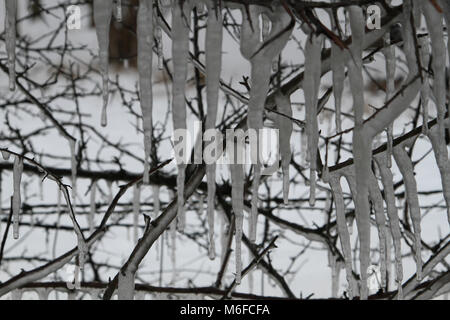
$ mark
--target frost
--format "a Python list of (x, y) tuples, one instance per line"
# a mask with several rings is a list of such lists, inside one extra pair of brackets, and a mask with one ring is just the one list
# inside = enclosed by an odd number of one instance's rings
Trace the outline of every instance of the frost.
[(137, 19), (138, 56), (138, 64), (140, 88), (140, 100), (143, 120), (144, 142), (145, 157), (144, 162), (144, 176), (143, 180), (144, 184), (149, 184), (150, 180), (149, 174), (150, 166), (150, 156), (152, 145), (152, 133), (153, 129), (152, 118), (153, 102), (152, 83), (153, 31), (153, 0), (144, 0), (140, 1)]
[(11, 91), (15, 91), (16, 73), (15, 69), (16, 61), (16, 24), (17, 4), (17, 0), (5, 0), (5, 8), (6, 12), (5, 23), (5, 30), (6, 48), (8, 61), (9, 77), (9, 87)]
[(16, 156), (15, 159), (13, 169), (13, 198), (12, 202), (13, 218), (13, 235), (14, 239), (19, 239), (19, 225), (21, 205), (21, 182), (23, 170), (23, 160), (20, 156)]
[(113, 0), (94, 0), (93, 4), (94, 6), (94, 22), (95, 24), (99, 48), (100, 66), (103, 82), (103, 106), (101, 120), (101, 126), (107, 126), (107, 108), (109, 96), (109, 48), (109, 37), (110, 27), (113, 11)]

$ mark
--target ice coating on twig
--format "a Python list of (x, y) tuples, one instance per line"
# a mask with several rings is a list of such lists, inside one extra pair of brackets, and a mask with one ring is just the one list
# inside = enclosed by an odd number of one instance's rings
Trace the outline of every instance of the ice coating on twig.
[(107, 126), (107, 109), (109, 97), (109, 41), (110, 27), (113, 11), (113, 0), (94, 0), (93, 4), (94, 8), (94, 20), (99, 48), (100, 67), (103, 81), (103, 105), (101, 119), (101, 126)]

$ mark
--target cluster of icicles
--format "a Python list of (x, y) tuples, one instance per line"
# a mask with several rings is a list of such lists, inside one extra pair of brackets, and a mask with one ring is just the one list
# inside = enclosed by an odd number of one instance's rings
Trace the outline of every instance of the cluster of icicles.
[[(383, 287), (386, 281), (387, 260), (386, 253), (389, 249), (387, 230), (389, 225), (394, 242), (397, 282), (401, 299), (402, 266), (400, 245), (401, 235), (391, 169), (393, 156), (403, 176), (406, 190), (406, 199), (413, 223), (417, 269), (417, 278), (421, 278), (420, 210), (412, 162), (406, 150), (411, 144), (410, 139), (394, 146), (392, 124), (387, 130), (387, 150), (372, 157), (371, 142), (375, 136), (367, 136), (363, 130), (364, 96), (362, 64), (366, 22), (361, 6), (346, 7), (352, 39), (349, 49), (343, 49), (331, 42), (331, 60), (337, 132), (341, 131), (341, 105), (346, 66), (354, 104), (355, 124), (353, 141), (354, 165), (329, 173), (326, 162), (322, 174), (322, 180), (330, 185), (336, 208), (337, 227), (343, 253), (350, 297), (360, 294), (361, 298), (368, 298), (367, 269), (370, 265), (370, 203), (373, 204), (380, 242), (380, 259)], [(440, 13), (430, 1), (419, 1), (404, 0), (402, 24), (405, 54), (409, 69), (408, 84), (417, 74), (422, 73), (421, 98), (424, 122), (423, 131), (431, 140), (441, 175), (445, 201), (450, 208), (450, 164), (444, 138), (446, 89), (445, 65), (447, 56), (442, 25), (443, 18), (450, 27), (450, 4), (446, 1), (438, 1), (445, 14)], [(191, 10), (208, 8), (206, 36), (206, 74), (207, 110), (206, 129), (216, 128), (222, 53), (222, 12), (218, 1), (179, 1), (161, 0), (159, 7), (162, 11), (172, 9), (172, 31), (173, 85), (172, 109), (174, 129), (186, 129), (185, 85), (187, 78), (187, 61), (189, 57), (189, 34)], [(250, 4), (247, 9), (242, 7), (241, 53), (251, 64), (251, 83), (247, 127), (253, 129), (262, 129), (265, 102), (268, 92), (273, 63), (287, 43), (293, 29), (289, 24), (291, 17), (281, 5), (275, 5), (272, 9)], [(157, 52), (159, 68), (163, 65), (161, 21), (156, 10), (156, 0), (140, 0), (137, 21), (138, 53), (138, 65), (140, 80), (140, 95), (143, 120), (145, 159), (144, 183), (149, 184), (150, 153), (152, 142), (152, 81), (153, 49)], [(310, 162), (310, 205), (315, 204), (319, 134), (317, 116), (320, 81), (322, 74), (321, 55), (325, 37), (308, 28), (308, 36), (305, 47), (305, 67), (303, 89), (305, 97), (306, 123), (306, 148), (302, 145), (303, 154)], [(103, 82), (103, 106), (101, 125), (107, 126), (109, 30), (113, 13), (120, 21), (122, 14), (121, 1), (105, 0), (94, 0), (94, 17), (98, 39), (100, 63)], [(277, 93), (275, 99), (279, 115), (274, 118), (280, 132), (283, 179), (283, 199), (288, 203), (289, 187), (290, 140), (292, 133), (291, 109), (290, 97)], [(236, 283), (241, 281), (241, 243), (244, 212), (244, 192), (243, 165), (234, 164), (230, 166), (232, 186), (232, 207), (236, 220)], [(343, 195), (340, 180), (343, 175), (348, 182), (355, 204), (357, 225), (360, 244), (360, 269), (361, 279), (359, 287), (353, 274), (350, 239), (345, 215)], [(6, 42), (11, 90), (15, 88), (15, 34), (16, 0), (6, 0)], [(207, 164), (207, 210), (209, 229), (209, 257), (215, 259), (214, 231), (215, 187), (216, 166)], [(429, 65), (431, 53), (434, 78), (432, 91), (427, 73), (419, 70), (411, 24), (420, 22), (423, 13), (429, 32), (430, 44), (426, 38), (420, 39), (420, 61), (422, 66)], [(386, 35), (384, 54), (386, 61), (387, 84), (386, 101), (391, 102), (396, 95), (394, 83), (395, 67), (395, 48)], [(258, 208), (258, 194), (262, 165), (259, 161), (254, 167), (249, 239), (255, 242)], [(14, 163), (14, 237), (18, 236), (18, 213), (20, 209), (20, 180), (23, 164), (18, 156)], [(185, 165), (179, 162), (177, 179), (178, 229), (184, 228), (184, 203)], [(428, 103), (433, 98), (437, 107), (437, 126), (428, 129)], [(389, 221), (384, 216), (383, 197), (376, 177), (371, 169), (372, 159), (376, 165), (383, 185)], [(72, 183), (76, 178), (75, 142), (69, 138), (72, 156)], [(403, 104), (409, 104), (415, 97), (415, 92), (401, 97)], [(332, 29), (337, 30), (337, 23), (331, 14)], [(135, 199), (139, 199), (139, 190), (135, 188)], [(333, 262), (334, 268), (340, 268), (341, 264)], [(96, 187), (94, 183), (92, 190), (94, 200)], [(136, 203), (132, 211), (140, 212)]]

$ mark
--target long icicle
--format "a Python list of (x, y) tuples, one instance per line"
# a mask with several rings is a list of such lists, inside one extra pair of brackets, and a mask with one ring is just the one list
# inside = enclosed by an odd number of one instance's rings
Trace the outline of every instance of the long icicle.
[(235, 216), (235, 250), (236, 270), (236, 274), (235, 276), (237, 285), (241, 283), (242, 262), (241, 247), (243, 229), (244, 205), (244, 189), (243, 168), (243, 164), (231, 164), (230, 167), (231, 171), (232, 191), (232, 206)]
[(260, 181), (262, 163), (260, 158), (261, 152), (259, 149), (259, 130), (263, 128), (263, 120), (265, 101), (269, 90), (271, 70), (273, 60), (279, 55), (289, 39), (292, 30), (289, 26), (289, 16), (281, 5), (276, 7), (273, 12), (263, 12), (267, 16), (272, 24), (272, 29), (266, 40), (261, 42), (260, 36), (261, 30), (259, 23), (251, 23), (259, 21), (259, 18), (264, 9), (257, 6), (251, 5), (248, 10), (250, 15), (244, 14), (241, 30), (241, 52), (244, 57), (251, 62), (251, 86), (247, 120), (248, 129), (250, 134), (255, 133), (257, 142), (251, 144), (251, 156), (254, 167), (254, 175), (252, 183), (252, 202), (250, 219), (251, 227), (249, 238), (253, 243), (256, 239), (257, 214), (258, 210), (258, 192)]
[(15, 91), (16, 79), (16, 72), (15, 68), (16, 64), (16, 26), (17, 4), (17, 0), (5, 0), (5, 12), (6, 10), (5, 25), (6, 51), (8, 60), (9, 78), (9, 88), (11, 91)]
[[(391, 41), (389, 32), (385, 36), (385, 43), (386, 47), (382, 50), (385, 57), (386, 63), (386, 97), (385, 101), (387, 102), (394, 96), (395, 90), (395, 80), (396, 64), (395, 45), (391, 45)], [(390, 168), (392, 164), (393, 133), (394, 124), (391, 123), (386, 130), (387, 134), (387, 150), (386, 154), (388, 167)]]
[[(422, 107), (423, 123), (422, 130), (423, 134), (428, 134), (428, 118), (429, 120), (428, 113), (429, 115), (428, 108), (430, 97), (430, 91), (431, 91), (428, 72), (423, 72), (423, 82), (421, 90), (421, 103)], [(430, 51), (428, 37), (423, 38), (419, 39), (421, 63), (424, 68), (428, 67), (430, 60)]]
[(153, 38), (153, 0), (140, 0), (137, 18), (138, 58), (138, 64), (140, 88), (140, 100), (143, 119), (144, 145), (145, 154), (144, 165), (144, 173), (143, 184), (149, 184), (150, 180), (149, 176), (150, 164), (150, 156), (152, 145), (152, 134), (153, 128), (152, 119), (153, 99), (152, 86)]
[(285, 116), (277, 115), (275, 118), (276, 122), (280, 135), (280, 140), (281, 162), (283, 177), (283, 200), (285, 205), (287, 205), (289, 201), (290, 174), (289, 173), (290, 162), (292, 157), (292, 154), (290, 142), (293, 130), (292, 115), (292, 108), (290, 98), (280, 93), (275, 95), (275, 99), (277, 106), (277, 111)]
[(401, 242), (402, 237), (400, 227), (400, 223), (396, 204), (395, 193), (393, 182), (393, 176), (391, 171), (387, 165), (387, 160), (383, 154), (375, 156), (375, 160), (378, 165), (379, 170), (383, 186), (389, 220), (389, 224), (393, 240), (395, 253), (396, 275), (396, 279), (398, 291), (398, 299), (403, 300), (402, 288), (403, 274)]
[(422, 269), (421, 246), (421, 216), (416, 181), (414, 175), (414, 170), (412, 161), (402, 145), (394, 147), (394, 158), (404, 179), (406, 194), (406, 199), (410, 213), (411, 218), (413, 225), (415, 240), (415, 250), (416, 256), (415, 256), (417, 272), (417, 280), (421, 282), (422, 276)]
[(315, 206), (316, 171), (317, 169), (317, 151), (319, 140), (319, 132), (317, 116), (317, 112), (318, 98), (321, 74), (321, 53), (323, 42), (323, 35), (319, 35), (317, 36), (311, 33), (306, 41), (305, 50), (305, 66), (304, 77), (305, 79), (303, 87), (305, 99), (306, 125), (306, 130), (308, 138), (308, 145), (310, 168), (310, 205)]
[(381, 285), (382, 290), (385, 291), (386, 290), (387, 276), (387, 269), (386, 240), (387, 236), (386, 219), (384, 213), (383, 201), (383, 197), (379, 188), (378, 181), (373, 173), (369, 175), (369, 195), (374, 208), (375, 215), (378, 232), (379, 239), (379, 243), (380, 253), (379, 251), (380, 259)]
[(100, 66), (103, 82), (103, 105), (101, 119), (101, 126), (107, 126), (107, 109), (109, 97), (109, 39), (110, 27), (113, 11), (113, 0), (94, 0), (93, 4), (94, 6), (94, 22), (95, 24), (99, 48)]
[[(222, 43), (223, 39), (222, 16), (221, 8), (215, 2), (209, 2), (208, 11), (208, 18), (206, 34), (206, 81), (207, 103), (208, 107), (207, 111), (206, 126), (205, 130), (215, 130), (217, 118), (217, 114), (219, 95), (220, 77), (222, 66)], [(214, 260), (216, 256), (215, 251), (214, 232), (216, 180), (216, 162), (207, 165), (206, 169), (207, 173), (207, 208), (208, 222), (209, 244), (209, 259)], [(217, 135), (209, 144), (217, 144)]]
[[(172, 113), (174, 130), (182, 129), (187, 130), (186, 120), (185, 89), (187, 74), (187, 62), (189, 51), (189, 29), (191, 13), (191, 5), (189, 1), (173, 1), (172, 12), (172, 29), (173, 41), (172, 45), (173, 73), (174, 77), (173, 81), (172, 98)], [(178, 170), (177, 181), (177, 200), (178, 212), (177, 219), (179, 223), (178, 228), (182, 231), (184, 227), (182, 224), (184, 220), (180, 219), (184, 214), (184, 195), (185, 173), (186, 165), (182, 160), (177, 163)], [(186, 148), (186, 142), (184, 138), (182, 142)]]
[(352, 33), (352, 42), (351, 49), (352, 58), (348, 64), (350, 84), (353, 100), (353, 108), (355, 116), (355, 128), (353, 132), (353, 151), (355, 166), (355, 178), (357, 191), (355, 195), (355, 206), (356, 218), (360, 248), (361, 299), (366, 300), (368, 296), (367, 277), (367, 271), (370, 264), (370, 235), (369, 188), (368, 183), (371, 166), (371, 150), (372, 142), (370, 137), (365, 133), (364, 126), (364, 86), (362, 74), (362, 49), (366, 23), (362, 12), (362, 8), (358, 6), (352, 6), (348, 8)]
[[(342, 97), (344, 88), (345, 74), (345, 64), (343, 60), (343, 56), (344, 52), (335, 42), (331, 42), (331, 63), (333, 82), (333, 92), (335, 103), (335, 112), (336, 132), (339, 133), (342, 131), (342, 124), (341, 113)], [(335, 33), (338, 28), (338, 22), (336, 21), (332, 11), (329, 12), (332, 28)]]
[(353, 277), (352, 270), (352, 255), (351, 248), (350, 237), (346, 222), (345, 213), (345, 207), (341, 184), (340, 183), (340, 176), (339, 176), (330, 173), (329, 182), (332, 191), (335, 204), (336, 212), (336, 219), (339, 238), (343, 252), (346, 272), (346, 276), (350, 291), (349, 294), (349, 298), (352, 299), (356, 294), (356, 284)]
[(23, 170), (23, 159), (16, 155), (13, 167), (13, 201), (12, 205), (13, 217), (13, 239), (19, 239), (19, 224), (20, 220), (21, 202), (21, 182)]
[(94, 221), (96, 210), (96, 198), (97, 184), (97, 180), (93, 180), (91, 185), (90, 196), (90, 211), (88, 221), (89, 231), (91, 234), (94, 230)]
[(133, 237), (134, 243), (137, 243), (138, 239), (138, 227), (140, 210), (140, 206), (141, 190), (140, 185), (136, 184), (135, 183), (133, 190)]

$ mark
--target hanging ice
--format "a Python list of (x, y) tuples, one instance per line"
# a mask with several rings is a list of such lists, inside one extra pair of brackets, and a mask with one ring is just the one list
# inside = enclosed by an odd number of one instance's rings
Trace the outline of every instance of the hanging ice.
[(235, 218), (235, 226), (236, 230), (235, 235), (235, 243), (236, 251), (235, 249), (236, 269), (236, 283), (241, 284), (242, 259), (241, 252), (241, 245), (243, 228), (244, 194), (243, 166), (240, 164), (233, 164), (229, 166), (231, 170), (232, 192), (232, 207), (234, 212)]
[(21, 182), (23, 170), (23, 160), (20, 156), (16, 156), (15, 159), (13, 169), (13, 198), (12, 202), (13, 220), (13, 235), (14, 239), (19, 239), (19, 225), (21, 205)]
[[(207, 102), (208, 107), (207, 111), (206, 126), (205, 130), (215, 130), (217, 118), (218, 101), (219, 97), (220, 76), (222, 67), (222, 42), (223, 38), (222, 17), (221, 8), (213, 2), (209, 2), (208, 9), (208, 18), (205, 43), (206, 49), (206, 80)], [(209, 234), (209, 256), (211, 260), (215, 260), (214, 226), (215, 204), (216, 176), (216, 162), (208, 164), (206, 168), (207, 172), (207, 188), (208, 186), (207, 199), (208, 228)], [(215, 136), (213, 141), (209, 142), (212, 145), (217, 143), (218, 136)], [(205, 144), (205, 148), (208, 144), (208, 143)], [(215, 154), (216, 158), (219, 155)]]
[(305, 50), (305, 60), (304, 83), (303, 88), (305, 99), (306, 131), (308, 139), (308, 144), (310, 167), (310, 205), (315, 206), (316, 171), (317, 169), (317, 152), (319, 140), (319, 133), (317, 117), (317, 109), (321, 72), (321, 52), (324, 38), (322, 34), (317, 36), (311, 32), (306, 41)]
[(8, 60), (9, 78), (9, 87), (11, 91), (15, 91), (16, 73), (15, 69), (16, 61), (16, 24), (17, 4), (17, 0), (5, 0), (5, 9), (6, 13), (5, 22), (5, 28), (6, 48)]
[(138, 239), (138, 227), (140, 210), (140, 206), (141, 190), (140, 185), (136, 184), (135, 183), (133, 190), (133, 237), (134, 243), (137, 243)]
[(275, 99), (277, 106), (277, 111), (286, 116), (277, 115), (275, 119), (277, 124), (280, 136), (280, 141), (281, 163), (283, 175), (283, 196), (284, 204), (287, 205), (289, 201), (289, 191), (290, 181), (289, 168), (292, 155), (290, 142), (293, 129), (292, 116), (292, 109), (291, 105), (290, 98), (286, 96), (281, 94), (276, 94)]
[(109, 37), (110, 27), (113, 11), (113, 0), (94, 0), (93, 4), (94, 6), (94, 22), (95, 24), (99, 48), (100, 66), (103, 82), (103, 106), (101, 118), (101, 126), (107, 126), (107, 108), (109, 96), (109, 47)]
[(153, 36), (153, 0), (141, 0), (139, 6), (137, 18), (138, 58), (138, 64), (140, 88), (140, 100), (143, 120), (144, 142), (145, 157), (144, 162), (144, 176), (143, 180), (144, 184), (149, 184), (150, 180), (149, 176), (150, 164), (150, 156), (152, 145), (152, 132), (153, 130), (152, 119), (153, 99), (152, 86)]
[(90, 210), (88, 222), (90, 234), (91, 233), (94, 231), (94, 221), (96, 210), (96, 196), (97, 184), (97, 180), (93, 180), (91, 185), (90, 200)]
[(154, 206), (152, 217), (152, 219), (156, 219), (159, 215), (160, 207), (160, 187), (157, 185), (152, 185), (152, 194)]
[[(186, 117), (185, 94), (185, 89), (187, 74), (187, 62), (189, 51), (189, 29), (191, 13), (191, 5), (189, 1), (173, 1), (172, 10), (172, 30), (173, 40), (172, 49), (173, 69), (172, 110), (173, 124), (174, 130), (181, 129), (186, 129)], [(182, 161), (176, 164), (178, 168), (177, 183), (177, 195), (178, 217), (184, 216), (184, 194), (185, 174), (186, 164)], [(182, 232), (183, 229), (183, 219), (178, 219), (182, 223), (178, 226)], [(186, 146), (186, 141), (183, 139), (182, 143)]]

